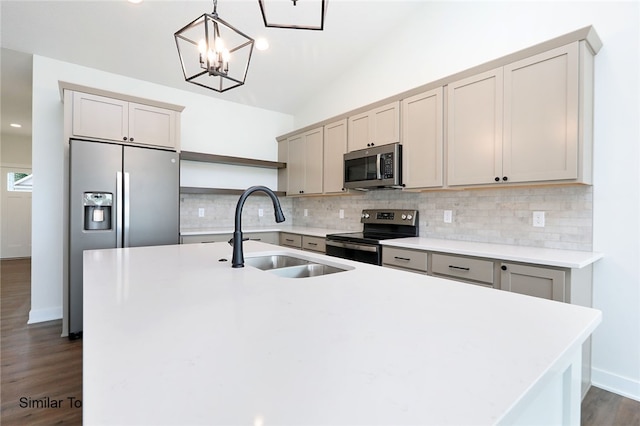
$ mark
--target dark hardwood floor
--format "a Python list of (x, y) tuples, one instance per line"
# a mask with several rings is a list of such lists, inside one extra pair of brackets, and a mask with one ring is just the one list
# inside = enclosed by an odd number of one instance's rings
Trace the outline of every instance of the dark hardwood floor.
[(82, 403), (82, 340), (70, 341), (66, 338), (61, 338), (61, 320), (27, 325), (30, 306), (30, 259), (17, 259), (15, 260), (2, 260), (0, 264), (1, 286), (0, 294), (1, 324), (0, 352), (1, 358), (1, 410), (0, 423), (7, 426), (18, 425), (48, 425), (63, 424), (80, 425), (82, 421), (82, 408), (74, 406)]
[[(1, 409), (0, 424), (9, 426), (18, 425), (48, 425), (63, 424), (80, 425), (82, 421), (82, 409), (74, 406), (82, 403), (82, 340), (71, 341), (60, 337), (61, 321), (27, 325), (30, 303), (30, 259), (0, 260), (1, 314)], [(592, 386), (582, 404), (582, 426), (640, 426), (640, 402), (626, 398)]]

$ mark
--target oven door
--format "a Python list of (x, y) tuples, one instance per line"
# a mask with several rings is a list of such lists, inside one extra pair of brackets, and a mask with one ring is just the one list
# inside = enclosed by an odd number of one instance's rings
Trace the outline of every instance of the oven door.
[(377, 265), (381, 265), (381, 252), (380, 245), (348, 242), (340, 241), (326, 240), (326, 254), (330, 256)]

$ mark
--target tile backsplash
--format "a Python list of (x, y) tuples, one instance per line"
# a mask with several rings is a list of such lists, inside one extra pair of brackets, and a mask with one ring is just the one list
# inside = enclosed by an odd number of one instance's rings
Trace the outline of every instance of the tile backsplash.
[[(235, 212), (239, 196), (233, 195), (185, 194), (180, 195), (180, 231), (193, 231), (224, 227), (233, 229)], [(275, 224), (273, 204), (268, 196), (257, 193), (247, 198), (243, 207), (242, 220), (243, 227), (274, 226)], [(292, 209), (293, 199), (288, 197), (280, 197), (281, 207), (286, 219), (285, 224), (292, 225)], [(204, 209), (204, 217), (199, 217), (199, 209)], [(263, 209), (263, 216), (259, 217), (259, 209)]]
[[(592, 250), (592, 235), (593, 187), (581, 186), (516, 187), (512, 188), (434, 191), (416, 193), (396, 190), (380, 190), (350, 195), (322, 197), (281, 197), (281, 202), (288, 224), (293, 225), (357, 231), (362, 229), (359, 213), (367, 208), (419, 209), (419, 236), (437, 238), (575, 250)], [(232, 227), (238, 196), (220, 195), (200, 195), (182, 194), (181, 199), (181, 227), (182, 231), (204, 229), (214, 227)], [(274, 226), (273, 209), (269, 197), (251, 196), (246, 201), (243, 213), (243, 226)], [(532, 221), (533, 211), (545, 212), (545, 227), (534, 227)], [(443, 216), (445, 210), (452, 210), (453, 223), (444, 223)], [(205, 218), (198, 217), (198, 208), (205, 208)], [(264, 217), (259, 217), (257, 213), (260, 208), (264, 210)], [(339, 218), (340, 209), (344, 211), (344, 219)], [(305, 208), (309, 216), (304, 216)]]

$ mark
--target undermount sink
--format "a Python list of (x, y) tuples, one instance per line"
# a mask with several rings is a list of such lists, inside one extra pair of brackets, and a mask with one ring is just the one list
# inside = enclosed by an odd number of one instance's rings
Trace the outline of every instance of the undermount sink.
[(255, 267), (262, 270), (269, 270), (301, 265), (305, 265), (310, 263), (308, 260), (285, 255), (271, 255), (267, 256), (245, 258), (245, 264)]
[(314, 260), (310, 260), (287, 255), (269, 255), (255, 257), (245, 258), (245, 265), (252, 266), (264, 271), (268, 271), (279, 276), (289, 278), (301, 278), (319, 276), (342, 272), (349, 270), (351, 268), (342, 268), (337, 266), (324, 264), (318, 262)]
[(326, 275), (345, 271), (347, 270), (328, 265), (313, 263), (308, 263), (310, 264), (274, 269), (270, 272), (283, 277), (294, 278), (300, 278)]

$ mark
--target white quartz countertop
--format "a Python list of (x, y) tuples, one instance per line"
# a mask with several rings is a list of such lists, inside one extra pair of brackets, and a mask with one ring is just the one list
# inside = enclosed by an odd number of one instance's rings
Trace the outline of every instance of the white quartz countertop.
[(414, 238), (404, 238), (388, 240), (382, 240), (381, 245), (386, 246), (462, 255), (498, 259), (503, 260), (569, 268), (583, 268), (602, 258), (603, 254), (598, 252), (578, 251), (496, 244), (450, 240), (416, 237)]
[(235, 269), (230, 267), (231, 247), (225, 243), (198, 244), (84, 251), (83, 416), (84, 424), (117, 425), (356, 425), (481, 425), (503, 422), (530, 399), (552, 374), (558, 373), (602, 320), (597, 310), (366, 264), (250, 241), (244, 243), (246, 258), (263, 254), (284, 253), (346, 267), (348, 271), (311, 278), (284, 278), (249, 266)]

